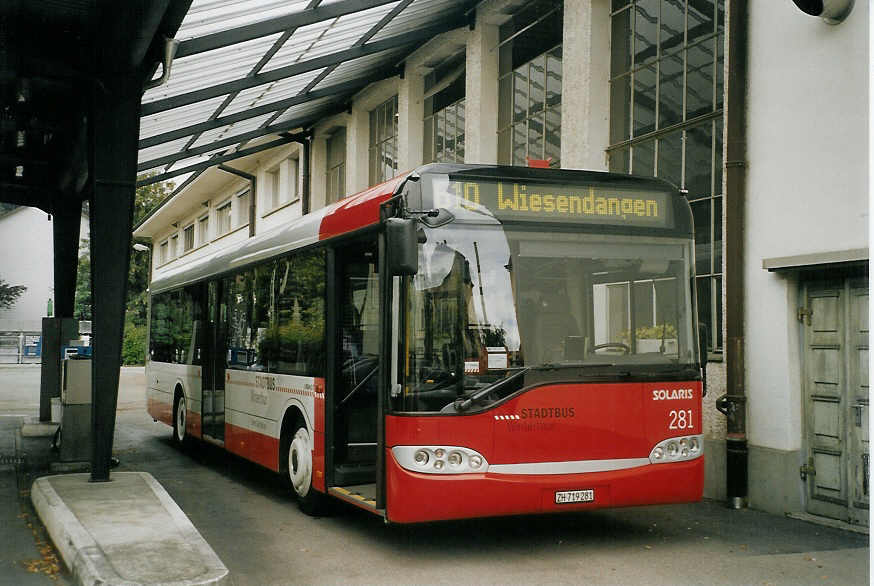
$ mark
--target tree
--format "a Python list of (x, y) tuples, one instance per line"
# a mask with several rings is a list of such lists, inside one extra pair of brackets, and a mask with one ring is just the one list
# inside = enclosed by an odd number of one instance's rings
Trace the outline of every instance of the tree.
[[(133, 325), (142, 326), (147, 322), (148, 300), (147, 290), (149, 282), (150, 254), (131, 250), (127, 289), (127, 313)], [(161, 182), (140, 187), (136, 190), (133, 224), (135, 226), (146, 217), (169, 196), (174, 188), (174, 183)]]
[[(145, 333), (148, 314), (148, 296), (147, 291), (149, 282), (150, 254), (136, 251), (131, 249), (127, 286), (125, 322), (125, 330), (123, 344), (123, 360), (125, 364), (143, 364), (145, 349)], [(173, 183), (156, 183), (138, 188), (135, 195), (133, 218), (134, 227), (146, 217), (170, 195), (174, 187)], [(74, 314), (80, 320), (92, 320), (91, 301), (91, 273), (90, 252), (79, 257)], [(81, 245), (90, 251), (90, 242), (84, 238)]]
[(20, 285), (10, 285), (0, 278), (0, 309), (10, 309), (22, 294), (26, 291), (27, 287)]
[(90, 243), (89, 239), (81, 239), (80, 250), (84, 249), (86, 253), (79, 256), (76, 281), (74, 308), (74, 317), (79, 320), (92, 320), (91, 303), (92, 303), (91, 290), (90, 249)]

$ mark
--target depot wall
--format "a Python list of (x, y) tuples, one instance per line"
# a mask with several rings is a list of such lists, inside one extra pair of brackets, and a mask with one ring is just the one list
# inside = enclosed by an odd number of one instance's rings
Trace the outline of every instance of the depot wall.
[(797, 275), (770, 273), (762, 269), (762, 259), (863, 248), (868, 247), (868, 2), (857, 2), (851, 15), (843, 24), (831, 25), (800, 13), (791, 2), (749, 2), (748, 160), (746, 227), (746, 389), (748, 397), (748, 436), (750, 447), (750, 505), (778, 512), (801, 509), (802, 487), (797, 475), (803, 439), (800, 325), (794, 315), (800, 301)]

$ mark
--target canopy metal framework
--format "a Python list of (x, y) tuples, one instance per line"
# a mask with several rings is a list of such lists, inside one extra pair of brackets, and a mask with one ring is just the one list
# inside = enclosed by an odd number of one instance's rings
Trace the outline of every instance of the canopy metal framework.
[[(473, 23), (476, 0), (307, 0), (288, 2), (243, 1), (230, 4), (223, 0), (195, 0), (181, 25), (176, 40), (168, 44), (168, 83), (144, 92), (140, 131), (138, 171), (141, 185), (201, 171), (223, 162), (301, 138), (294, 135), (324, 118), (347, 109), (351, 97), (369, 84), (403, 73), (403, 62), (410, 53), (436, 35)], [(266, 144), (246, 147), (250, 141), (266, 135), (280, 136)]]
[[(90, 202), (93, 330), (92, 397), (92, 481), (108, 481), (114, 428), (135, 187), (189, 173), (189, 181), (206, 168), (292, 141), (303, 141), (314, 122), (347, 109), (353, 95), (371, 83), (404, 73), (403, 62), (421, 44), (444, 32), (473, 23), (477, 0), (205, 0), (54, 0), (50, 2), (0, 1), (0, 202), (41, 208), (53, 217), (55, 308), (57, 318), (73, 318), (80, 217), (84, 201)], [(50, 419), (49, 398), (60, 394), (57, 351), (43, 358), (40, 417)]]

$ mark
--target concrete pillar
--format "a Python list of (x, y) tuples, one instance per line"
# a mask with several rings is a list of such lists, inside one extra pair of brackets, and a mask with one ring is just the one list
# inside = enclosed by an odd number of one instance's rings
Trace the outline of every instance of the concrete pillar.
[(498, 26), (486, 23), (478, 11), (475, 30), (468, 33), (466, 51), (465, 109), (465, 163), (497, 164), (497, 146), (499, 51), (495, 48), (498, 44), (499, 35)]
[(609, 83), (610, 49), (609, 38), (610, 24), (608, 0), (565, 0), (564, 4), (561, 154), (561, 167), (566, 168), (608, 170), (605, 150), (609, 143)]
[(398, 90), (398, 172), (403, 173), (423, 164), (424, 104), (423, 94), (424, 90), (424, 77), (417, 73), (411, 72), (409, 67), (404, 77), (399, 81)]
[(370, 186), (369, 175), (369, 112), (356, 106), (350, 115), (347, 127), (346, 141), (346, 195), (356, 193), (365, 189)]
[(61, 349), (72, 339), (78, 338), (78, 321), (72, 318), (44, 317), (42, 321), (41, 374), (40, 385), (40, 401), (39, 420), (43, 422), (51, 421), (51, 399), (61, 396)]

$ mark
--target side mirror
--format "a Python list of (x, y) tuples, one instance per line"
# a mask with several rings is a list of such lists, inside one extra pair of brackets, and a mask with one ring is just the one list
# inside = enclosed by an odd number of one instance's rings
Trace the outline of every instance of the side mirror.
[(702, 375), (702, 395), (706, 395), (706, 369), (708, 353), (707, 351), (709, 343), (709, 334), (708, 327), (704, 324), (698, 324), (698, 331), (699, 353), (699, 363), (701, 367)]
[(418, 271), (417, 228), (416, 221), (411, 219), (390, 218), (386, 219), (386, 239), (389, 275), (415, 275)]

